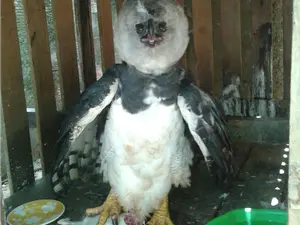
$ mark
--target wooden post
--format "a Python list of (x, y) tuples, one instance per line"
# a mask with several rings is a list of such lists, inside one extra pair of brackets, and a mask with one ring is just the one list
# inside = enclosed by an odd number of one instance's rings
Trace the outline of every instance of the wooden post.
[[(191, 69), (195, 73), (197, 85), (205, 91), (213, 95), (213, 91), (218, 94), (221, 92), (221, 68), (218, 67), (221, 65), (221, 59), (215, 51), (218, 47), (214, 48), (214, 44), (217, 42), (220, 42), (220, 27), (215, 24), (220, 22), (219, 8), (220, 4), (216, 4), (216, 1), (206, 0), (193, 0), (191, 6), (192, 15), (193, 31), (194, 36), (192, 40), (193, 41), (195, 58), (195, 69)], [(213, 18), (213, 14), (217, 19)], [(187, 1), (187, 6), (189, 1)]]
[(300, 93), (300, 31), (300, 1), (294, 0), (293, 3), (293, 31), (292, 38), (291, 75), (291, 91), (290, 114), (290, 142), (289, 183), (288, 200), (289, 198), (289, 210), (288, 208), (289, 216), (289, 225), (296, 225), (300, 224), (300, 128), (300, 103), (299, 99)]
[(93, 34), (92, 27), (91, 10), (91, 6), (90, 8), (91, 3), (90, 0), (75, 0), (79, 2), (79, 4), (74, 4), (79, 7), (80, 32), (81, 40), (82, 59), (83, 65), (83, 77), (85, 88), (86, 88), (90, 85), (96, 81), (96, 73), (95, 60), (94, 49)]
[(104, 71), (112, 65), (115, 61), (114, 50), (113, 33), (112, 14), (110, 1), (97, 0), (97, 6), (98, 18), (99, 22), (98, 23), (100, 34), (100, 51), (102, 52), (101, 57), (102, 55), (102, 70)]
[(116, 0), (116, 5), (117, 11), (118, 13), (121, 8), (123, 4), (123, 0)]
[(26, 18), (31, 57), (32, 61), (33, 81), (35, 89), (36, 99), (36, 109), (38, 137), (41, 141), (42, 155), (42, 162), (44, 173), (51, 171), (51, 167), (56, 155), (55, 143), (58, 133), (58, 120), (56, 108), (55, 95), (53, 79), (52, 67), (51, 63), (48, 33), (46, 19), (45, 5), (44, 1), (39, 1), (23, 0), (23, 4)]
[(9, 166), (8, 170), (9, 184), (12, 193), (21, 189), (25, 186), (34, 182), (34, 175), (31, 151), (30, 139), (24, 92), (23, 84), (19, 41), (17, 35), (17, 29), (14, 2), (13, 0), (6, 0), (2, 2), (1, 9), (1, 90), (1, 99), (3, 108), (3, 112), (1, 121), (4, 127), (6, 137), (7, 155), (9, 159)]
[(283, 31), (283, 0), (272, 0), (272, 55), (272, 72), (273, 78), (272, 87), (273, 95), (273, 99), (280, 100), (282, 100), (284, 96), (283, 81), (284, 74), (283, 73), (283, 53), (284, 43), (283, 36), (284, 38)]
[(64, 106), (65, 110), (71, 108), (77, 101), (79, 97), (80, 92), (79, 87), (79, 81), (77, 59), (76, 46), (74, 24), (73, 19), (73, 15), (72, 0), (66, 0), (62, 1), (56, 0), (52, 1), (54, 11), (56, 28), (58, 52), (58, 58), (61, 76), (61, 83), (63, 95)]

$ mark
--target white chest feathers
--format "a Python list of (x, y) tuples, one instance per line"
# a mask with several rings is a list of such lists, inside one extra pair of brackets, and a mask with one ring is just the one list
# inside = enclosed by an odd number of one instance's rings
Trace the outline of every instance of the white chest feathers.
[(127, 210), (134, 210), (139, 216), (143, 217), (152, 212), (159, 204), (162, 198), (166, 196), (171, 188), (172, 184), (183, 182), (189, 183), (188, 178), (190, 174), (189, 167), (192, 157), (189, 144), (187, 140), (184, 136), (184, 125), (182, 117), (176, 104), (168, 106), (161, 104), (160, 101), (154, 102), (156, 98), (150, 95), (148, 101), (152, 102), (147, 109), (136, 114), (132, 114), (124, 110), (120, 100), (114, 101), (111, 106), (106, 124), (104, 133), (101, 139), (102, 143), (101, 154), (101, 167), (105, 180), (109, 182), (113, 190), (118, 196), (123, 207)]

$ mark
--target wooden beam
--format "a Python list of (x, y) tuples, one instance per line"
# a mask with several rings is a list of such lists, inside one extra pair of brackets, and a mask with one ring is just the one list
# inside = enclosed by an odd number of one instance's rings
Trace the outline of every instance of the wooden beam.
[(283, 50), (283, 71), (284, 77), (283, 75), (284, 83), (284, 99), (289, 99), (290, 97), (290, 90), (291, 70), (291, 53), (292, 33), (292, 18), (293, 4), (293, 0), (284, 0), (284, 4), (283, 9), (284, 7), (283, 20), (283, 39), (284, 43)]
[(177, 0), (177, 1), (180, 5), (184, 7), (185, 1), (186, 0)]
[(210, 0), (193, 0), (192, 3), (192, 10), (193, 32), (194, 35), (193, 40), (195, 56), (195, 66), (196, 66), (194, 75), (198, 86), (208, 93), (212, 94), (213, 84), (212, 80), (213, 74), (213, 35), (212, 12), (212, 6)]
[(299, 152), (300, 146), (300, 105), (299, 97), (300, 95), (300, 32), (300, 1), (294, 0), (293, 3), (293, 29), (292, 40), (291, 71), (291, 91), (290, 114), (290, 137), (289, 172), (289, 180), (288, 184), (289, 188), (288, 193), (288, 202), (289, 206), (288, 211), (288, 225), (296, 225), (300, 224), (300, 150)]
[(123, 4), (123, 1), (125, 0), (115, 0), (116, 2), (116, 8), (118, 13), (121, 8)]
[(79, 1), (79, 3), (74, 5), (79, 7), (79, 17), (80, 25), (81, 47), (82, 51), (83, 73), (83, 77), (85, 88), (86, 88), (90, 85), (96, 81), (96, 72), (95, 61), (94, 48), (93, 33), (92, 28), (91, 7), (91, 0), (76, 0), (74, 1)]
[(52, 69), (49, 44), (44, 1), (23, 0), (23, 2), (27, 24), (28, 34), (30, 46), (30, 50), (32, 61), (33, 80), (36, 98), (36, 106), (37, 120), (38, 136), (41, 140), (42, 158), (43, 169), (46, 173), (50, 171), (53, 162), (56, 155), (54, 145), (56, 141), (58, 132), (58, 126), (56, 105)]
[(239, 11), (240, 9), (240, 17), (241, 39), (241, 48), (240, 46), (241, 54), (241, 87), (240, 89), (242, 98), (249, 99), (251, 96), (251, 83), (252, 67), (254, 62), (253, 59), (253, 55), (254, 53), (252, 43), (253, 36), (252, 23), (252, 14), (251, 1), (239, 1), (240, 6)]
[(113, 31), (112, 18), (112, 13), (110, 1), (97, 0), (97, 6), (98, 18), (99, 22), (98, 23), (100, 34), (100, 47), (101, 47), (100, 51), (102, 52), (101, 57), (102, 55), (102, 70), (104, 71), (108, 68), (115, 62), (114, 49)]
[(20, 53), (20, 49), (17, 30), (14, 0), (7, 0), (2, 2), (1, 9), (1, 98), (3, 109), (3, 122), (6, 138), (7, 154), (9, 161), (9, 166), (8, 173), (10, 189), (13, 192), (20, 190), (25, 186), (34, 182), (34, 175), (29, 132), (23, 83)]
[(78, 99), (80, 94), (79, 85), (79, 77), (78, 72), (77, 57), (74, 26), (73, 17), (73, 13), (72, 0), (66, 0), (62, 1), (56, 0), (52, 1), (53, 6), (56, 28), (57, 40), (58, 60), (58, 64), (60, 67), (62, 93), (64, 104), (64, 109), (68, 109), (73, 106)]
[(223, 49), (222, 51), (221, 25), (221, 2), (218, 0), (212, 0), (212, 15), (213, 37), (213, 66), (212, 64), (213, 70), (213, 94), (215, 97), (219, 97), (222, 95), (223, 85), (223, 70), (222, 59), (222, 55)]
[(239, 74), (241, 74), (241, 28), (240, 5), (240, 1), (232, 0), (221, 0), (221, 28), (223, 56), (222, 59), (223, 68), (224, 72), (229, 72)]
[(283, 61), (283, 46), (284, 48), (283, 33), (283, 0), (272, 0), (272, 76), (273, 74), (272, 83), (272, 89), (273, 95), (272, 97), (277, 100), (282, 100), (284, 96), (284, 87), (283, 82), (284, 78)]

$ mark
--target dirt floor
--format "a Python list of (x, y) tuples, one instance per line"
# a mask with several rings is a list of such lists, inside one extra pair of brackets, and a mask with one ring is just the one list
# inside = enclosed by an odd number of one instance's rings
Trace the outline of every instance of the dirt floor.
[[(240, 172), (237, 180), (229, 190), (216, 186), (209, 175), (204, 162), (197, 158), (192, 170), (192, 184), (190, 188), (173, 188), (170, 194), (170, 209), (171, 217), (175, 225), (197, 224), (198, 225), (204, 224), (216, 216), (221, 215), (233, 209), (246, 207), (259, 208), (274, 208), (286, 210), (286, 187), (288, 160), (285, 156), (288, 155), (288, 145), (266, 145), (235, 143), (237, 165)], [(71, 218), (71, 220), (82, 220), (86, 208), (97, 206), (103, 202), (109, 191), (109, 187), (105, 184), (95, 182), (91, 182), (80, 188), (74, 188), (66, 198), (59, 198), (66, 205), (66, 211), (62, 218)], [(17, 206), (28, 201), (44, 198), (55, 198), (51, 192), (48, 177), (38, 181), (36, 185), (13, 195), (5, 201), (6, 205), (7, 213)]]

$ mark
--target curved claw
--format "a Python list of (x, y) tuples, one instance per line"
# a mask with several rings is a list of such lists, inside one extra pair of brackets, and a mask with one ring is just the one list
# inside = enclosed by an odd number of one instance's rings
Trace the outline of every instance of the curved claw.
[(113, 225), (118, 225), (118, 217), (121, 210), (121, 207), (119, 202), (117, 198), (114, 194), (110, 193), (103, 205), (99, 207), (88, 209), (86, 210), (86, 214), (87, 216), (100, 215), (99, 220), (97, 225), (104, 225), (109, 217), (111, 218)]
[(118, 225), (118, 218), (112, 218), (112, 224), (114, 225)]

